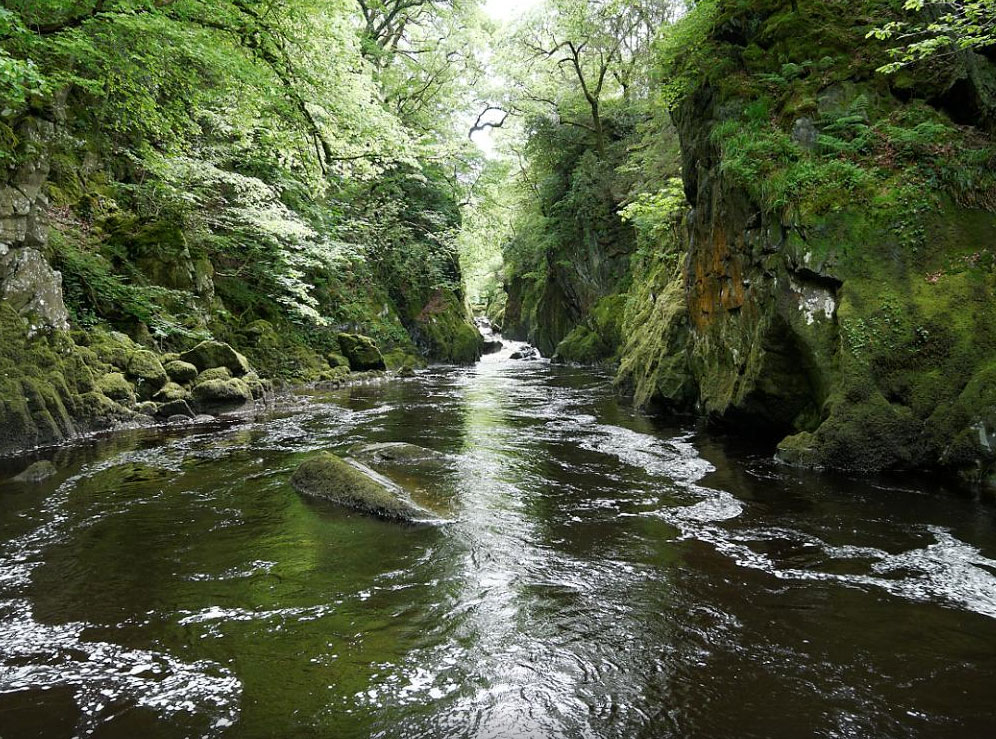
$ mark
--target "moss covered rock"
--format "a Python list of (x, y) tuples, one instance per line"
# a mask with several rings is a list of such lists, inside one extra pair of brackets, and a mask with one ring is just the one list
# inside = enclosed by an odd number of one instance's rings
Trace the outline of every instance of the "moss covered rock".
[(460, 364), (470, 364), (481, 358), (484, 340), (474, 323), (468, 310), (459, 297), (452, 290), (440, 289), (433, 293), (428, 302), (415, 308), (409, 324), (411, 333), (417, 345), (427, 357), (439, 361)]
[(174, 359), (165, 363), (164, 368), (170, 379), (177, 384), (184, 385), (193, 382), (199, 373), (197, 367), (191, 363), (182, 361), (178, 359)]
[(340, 367), (350, 368), (349, 360), (343, 355), (339, 353), (333, 352), (326, 355), (326, 359), (330, 367), (333, 369)]
[(128, 359), (126, 372), (128, 377), (134, 382), (138, 395), (144, 398), (148, 398), (169, 382), (169, 377), (158, 358), (153, 352), (146, 350), (141, 350), (132, 354)]
[(111, 365), (123, 371), (127, 370), (129, 357), (141, 348), (126, 335), (120, 332), (96, 329), (89, 333), (89, 348), (100, 361)]
[(339, 505), (390, 520), (409, 522), (428, 519), (427, 512), (408, 500), (402, 489), (377, 475), (372, 471), (358, 464), (352, 464), (330, 453), (321, 453), (303, 462), (293, 474), (291, 482), (295, 489), (303, 494), (329, 501)]
[(621, 328), (624, 318), (627, 300), (627, 295), (611, 295), (601, 299), (592, 307), (586, 320), (577, 326), (558, 345), (552, 361), (582, 364), (598, 364), (615, 361), (623, 341)]
[(228, 380), (233, 378), (232, 372), (226, 367), (213, 367), (198, 374), (194, 380), (195, 385), (215, 380)]
[(122, 373), (117, 372), (113, 372), (105, 375), (97, 380), (97, 389), (105, 396), (115, 401), (128, 405), (134, 405), (136, 401), (136, 395), (133, 386)]
[(369, 337), (355, 334), (340, 333), (338, 339), (342, 352), (347, 359), (350, 367), (355, 371), (385, 370), (387, 368), (383, 357), (374, 340)]
[(222, 367), (227, 368), (234, 376), (239, 377), (248, 373), (251, 369), (247, 359), (228, 344), (216, 341), (204, 341), (188, 351), (181, 354), (180, 359), (193, 365), (200, 371)]
[(195, 385), (192, 392), (193, 398), (201, 409), (214, 411), (239, 408), (254, 401), (252, 394), (246, 383), (236, 377), (232, 379), (218, 379), (210, 380)]
[(169, 382), (156, 392), (152, 399), (157, 403), (168, 403), (179, 400), (189, 400), (192, 394), (182, 386), (173, 382)]

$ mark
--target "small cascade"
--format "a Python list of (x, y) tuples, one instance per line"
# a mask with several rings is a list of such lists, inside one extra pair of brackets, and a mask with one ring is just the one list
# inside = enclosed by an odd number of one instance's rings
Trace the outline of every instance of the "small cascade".
[(509, 360), (531, 361), (542, 360), (542, 356), (537, 348), (525, 342), (507, 340), (501, 334), (499, 328), (486, 317), (475, 317), (474, 322), (484, 339), (483, 353), (485, 357), (492, 358), (500, 361)]

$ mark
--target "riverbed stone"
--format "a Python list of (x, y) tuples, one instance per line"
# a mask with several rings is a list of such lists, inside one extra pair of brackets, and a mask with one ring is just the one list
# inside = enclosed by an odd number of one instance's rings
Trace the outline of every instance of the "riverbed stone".
[(387, 369), (385, 361), (379, 349), (373, 339), (362, 335), (341, 333), (338, 338), (343, 355), (347, 358), (350, 367), (355, 371), (383, 370)]
[(168, 383), (169, 377), (158, 358), (153, 352), (146, 350), (140, 350), (129, 356), (126, 373), (128, 377), (135, 381), (140, 393), (146, 396), (150, 396)]
[(17, 482), (37, 484), (44, 481), (57, 474), (58, 470), (52, 462), (46, 460), (35, 462), (13, 479)]
[(122, 373), (115, 372), (104, 375), (97, 382), (97, 389), (104, 395), (113, 400), (130, 406), (135, 404), (136, 398), (133, 387)]
[(173, 382), (168, 382), (153, 396), (153, 400), (159, 403), (168, 403), (179, 400), (183, 401), (188, 400), (191, 396), (190, 392), (180, 385)]
[(236, 377), (241, 377), (251, 370), (247, 359), (228, 344), (217, 341), (204, 341), (181, 355), (180, 359), (193, 365), (200, 371), (221, 367), (225, 367)]
[(172, 381), (177, 384), (184, 385), (193, 382), (199, 374), (197, 367), (190, 363), (177, 359), (165, 363), (164, 368)]
[(352, 464), (328, 452), (323, 452), (303, 462), (293, 474), (291, 480), (292, 486), (302, 494), (326, 500), (350, 509), (356, 510), (389, 520), (410, 522), (426, 518), (427, 513), (406, 499), (402, 489), (379, 477), (371, 470), (356, 463)]
[(234, 408), (243, 406), (254, 401), (251, 392), (245, 383), (239, 379), (234, 378), (226, 380), (220, 379), (206, 381), (195, 386), (193, 390), (193, 397), (200, 406), (218, 409), (223, 408)]
[(350, 455), (365, 464), (376, 465), (417, 465), (426, 463), (443, 464), (446, 459), (445, 455), (431, 449), (404, 442), (384, 442), (356, 446), (350, 449)]
[(205, 370), (198, 374), (194, 381), (195, 385), (215, 380), (227, 380), (232, 379), (233, 375), (227, 367), (215, 367)]
[(165, 403), (160, 407), (157, 413), (159, 417), (171, 418), (177, 416), (183, 416), (189, 419), (195, 416), (186, 399), (178, 399), (173, 401)]

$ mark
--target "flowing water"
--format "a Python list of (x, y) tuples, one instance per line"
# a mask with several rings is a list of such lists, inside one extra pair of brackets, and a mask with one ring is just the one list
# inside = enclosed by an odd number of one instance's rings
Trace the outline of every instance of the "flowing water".
[[(510, 360), (508, 350), (468, 369), (433, 368), (418, 377), (301, 396), (255, 418), (184, 430), (121, 433), (47, 454), (62, 470), (53, 481), (32, 488), (9, 480), (27, 461), (11, 461), (0, 470), (0, 736), (187, 737), (476, 737), (991, 736), (996, 728), (996, 511), (926, 479), (849, 479), (791, 472), (750, 451), (651, 420), (618, 403), (606, 378), (590, 371)], [(404, 481), (452, 519), (444, 525), (408, 526), (388, 523), (300, 497), (287, 482), (292, 469), (311, 452), (383, 441), (409, 441), (447, 454), (444, 466)]]

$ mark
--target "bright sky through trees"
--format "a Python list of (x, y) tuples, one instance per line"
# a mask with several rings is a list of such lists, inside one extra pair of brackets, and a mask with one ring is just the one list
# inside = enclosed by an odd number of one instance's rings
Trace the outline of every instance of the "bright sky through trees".
[(493, 17), (498, 20), (507, 21), (513, 20), (537, 4), (539, 0), (487, 0), (485, 7), (486, 11)]

